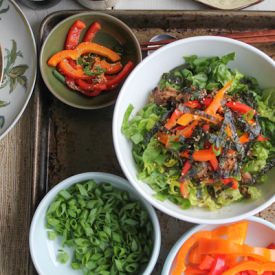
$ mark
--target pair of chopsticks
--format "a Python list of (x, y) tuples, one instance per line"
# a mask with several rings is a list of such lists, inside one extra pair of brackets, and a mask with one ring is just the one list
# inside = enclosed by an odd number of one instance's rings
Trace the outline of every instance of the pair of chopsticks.
[[(275, 30), (264, 30), (260, 31), (240, 32), (232, 33), (218, 34), (214, 36), (219, 36), (223, 37), (232, 38), (249, 44), (264, 43), (270, 43), (275, 42)], [(163, 46), (172, 42), (176, 41), (178, 39), (165, 39), (167, 40), (163, 40), (155, 42), (143, 42), (139, 45), (141, 45), (141, 50), (143, 51), (147, 51), (156, 50)]]

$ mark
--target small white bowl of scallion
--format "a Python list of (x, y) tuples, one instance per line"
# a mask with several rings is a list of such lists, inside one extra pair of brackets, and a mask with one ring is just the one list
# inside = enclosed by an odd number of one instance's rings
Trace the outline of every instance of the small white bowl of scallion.
[(63, 181), (50, 190), (38, 206), (32, 220), (29, 239), (31, 256), (37, 272), (41, 275), (50, 275), (54, 274), (63, 275), (91, 274), (95, 275), (120, 274), (139, 274), (149, 275), (152, 271), (159, 255), (161, 239), (159, 223), (154, 208), (141, 198), (125, 179), (111, 174), (90, 172), (73, 176)]

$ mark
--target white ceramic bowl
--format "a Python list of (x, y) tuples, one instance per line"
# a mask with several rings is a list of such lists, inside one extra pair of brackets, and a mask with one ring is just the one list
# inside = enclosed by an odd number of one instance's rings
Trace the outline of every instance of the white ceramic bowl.
[[(49, 275), (53, 274), (64, 275), (82, 275), (82, 271), (74, 270), (70, 267), (70, 263), (64, 264), (60, 264), (56, 259), (56, 255), (59, 247), (61, 246), (55, 241), (48, 240), (47, 232), (45, 225), (45, 218), (47, 209), (56, 196), (61, 190), (69, 188), (70, 186), (80, 182), (92, 179), (98, 183), (103, 182), (107, 182), (120, 189), (127, 191), (133, 199), (140, 201), (149, 214), (153, 226), (154, 242), (152, 254), (150, 260), (142, 274), (145, 275), (150, 275), (157, 261), (160, 249), (161, 239), (160, 227), (157, 216), (153, 207), (140, 197), (140, 196), (125, 179), (111, 174), (91, 172), (76, 175), (66, 179), (51, 189), (41, 202), (35, 212), (31, 225), (29, 237), (30, 252), (35, 268), (40, 275)], [(65, 248), (68, 253), (72, 252)]]
[(124, 114), (129, 104), (133, 104), (134, 108), (134, 114), (142, 108), (146, 103), (148, 99), (148, 95), (157, 84), (162, 74), (170, 70), (183, 63), (183, 56), (195, 55), (202, 56), (221, 56), (232, 52), (236, 52), (236, 59), (228, 65), (232, 68), (236, 68), (244, 74), (256, 77), (262, 87), (270, 87), (275, 86), (274, 78), (275, 72), (275, 62), (265, 54), (256, 48), (241, 42), (231, 39), (219, 37), (205, 36), (200, 36), (177, 41), (162, 48), (143, 60), (133, 71), (124, 84), (122, 88), (116, 103), (113, 119), (113, 138), (117, 157), (125, 175), (135, 188), (143, 197), (157, 208), (169, 215), (179, 219), (195, 223), (210, 224), (218, 224), (231, 222), (243, 219), (265, 209), (275, 201), (275, 191), (274, 184), (275, 169), (272, 170), (273, 176), (269, 176), (268, 182), (259, 187), (263, 194), (260, 199), (253, 201), (235, 203), (212, 212), (201, 208), (193, 208), (186, 210), (182, 210), (176, 205), (168, 201), (162, 202), (153, 197), (154, 191), (144, 182), (137, 179), (137, 172), (131, 151), (132, 145), (121, 132), (121, 127)]
[[(260, 218), (255, 217), (251, 217), (246, 220), (249, 222), (248, 227), (247, 237), (245, 243), (249, 245), (261, 247), (265, 247), (269, 244), (274, 242), (275, 225), (271, 223)], [(199, 231), (206, 230), (211, 230), (221, 225), (199, 225), (190, 230), (184, 234), (182, 236), (176, 243), (172, 248), (168, 255), (164, 264), (163, 269), (161, 275), (170, 275), (171, 269), (173, 265), (174, 260), (180, 248), (188, 238), (195, 233)]]

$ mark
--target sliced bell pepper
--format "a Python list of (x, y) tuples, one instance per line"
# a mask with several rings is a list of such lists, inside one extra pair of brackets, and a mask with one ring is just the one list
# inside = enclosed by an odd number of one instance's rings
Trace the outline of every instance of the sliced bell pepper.
[(101, 60), (98, 58), (97, 57), (93, 66), (95, 69), (97, 65), (98, 66), (104, 70), (104, 73), (109, 74), (115, 74), (119, 72), (123, 67), (121, 63), (121, 62), (112, 63), (108, 63), (107, 61), (103, 59)]
[(178, 124), (182, 126), (186, 126), (187, 125), (195, 119), (195, 116), (193, 114), (187, 113), (185, 114), (184, 114), (177, 120), (177, 124)]
[(198, 121), (196, 120), (194, 121), (182, 130), (178, 131), (178, 134), (186, 138), (190, 138), (192, 135), (194, 130), (198, 124)]
[[(207, 272), (194, 267), (188, 266), (185, 271), (184, 274), (187, 275), (205, 275), (209, 274)], [(183, 274), (182, 272), (181, 275)]]
[(195, 233), (187, 240), (184, 243), (179, 250), (176, 257), (176, 263), (174, 267), (173, 266), (171, 275), (182, 275), (183, 271), (184, 273), (186, 269), (186, 258), (189, 252), (189, 251), (197, 241), (201, 238), (206, 238), (211, 236), (211, 232), (209, 231), (201, 231), (196, 233)]
[(201, 101), (204, 106), (207, 107), (212, 103), (213, 99), (213, 98), (208, 96), (204, 98), (203, 97), (202, 101)]
[(239, 142), (242, 144), (246, 143), (250, 141), (249, 136), (247, 133), (242, 134), (239, 138)]
[(183, 104), (183, 105), (193, 109), (197, 109), (201, 108), (201, 105), (198, 100), (191, 100), (193, 101), (188, 101), (184, 103)]
[(232, 110), (239, 113), (244, 114), (250, 111), (254, 112), (255, 115), (256, 111), (252, 108), (247, 105), (240, 102), (229, 101), (231, 102), (226, 102), (228, 103), (224, 104)]
[(80, 20), (76, 20), (70, 28), (68, 32), (67, 37), (65, 43), (65, 50), (71, 50), (75, 49), (75, 48), (79, 43), (80, 37), (82, 30), (86, 28), (86, 24), (82, 21)]
[(202, 260), (199, 265), (199, 269), (203, 270), (207, 270), (206, 271), (211, 269), (213, 266), (215, 262), (215, 258), (209, 255), (205, 255), (202, 259)]
[(192, 158), (196, 161), (204, 162), (206, 161), (210, 161), (212, 159), (216, 158), (216, 156), (211, 147), (210, 149), (198, 150), (193, 153)]
[(171, 116), (168, 120), (165, 125), (165, 128), (169, 130), (173, 128), (175, 125), (176, 127), (177, 121), (177, 120), (182, 114), (182, 113), (179, 109), (175, 109)]
[(182, 169), (181, 174), (182, 176), (186, 176), (189, 171), (191, 168), (191, 164), (189, 160), (186, 160), (186, 161)]
[[(88, 83), (85, 81), (80, 79), (76, 79), (76, 83), (82, 90), (87, 91), (95, 92), (100, 91), (100, 92), (104, 90), (106, 90), (107, 86), (106, 87), (106, 83)], [(92, 92), (90, 95), (91, 96), (93, 96)]]
[(207, 133), (207, 131), (208, 133), (210, 129), (210, 125), (208, 124), (204, 124), (202, 127), (203, 131)]
[(96, 34), (100, 29), (101, 31), (101, 26), (99, 22), (95, 21), (95, 22), (91, 24), (88, 30), (87, 30), (83, 39), (83, 42), (91, 42), (94, 38)]
[[(248, 257), (261, 261), (275, 261), (275, 249), (274, 251), (270, 249), (249, 246), (244, 244), (242, 245), (237, 244), (229, 240), (219, 239), (214, 239), (200, 238), (198, 241), (198, 253), (201, 254), (225, 255), (239, 256)], [(247, 268), (243, 270), (250, 270)]]
[(260, 135), (257, 137), (257, 141), (266, 141), (270, 139), (263, 136), (264, 135)]
[(98, 44), (90, 42), (82, 42), (73, 50), (65, 50), (58, 52), (52, 56), (50, 58), (48, 61), (48, 65), (54, 67), (58, 65), (62, 60), (70, 58), (74, 60), (76, 60), (82, 55), (90, 53), (96, 54), (102, 56), (103, 56), (109, 59), (113, 62), (116, 62), (120, 60), (120, 56), (115, 52), (108, 48)]
[(59, 69), (60, 73), (70, 78), (77, 79), (90, 79), (91, 77), (85, 74), (82, 68), (81, 67), (75, 68), (72, 67), (67, 59), (65, 59), (60, 62), (59, 61), (58, 67), (58, 71)]
[(121, 58), (117, 53), (110, 49), (101, 45), (91, 42), (83, 42), (81, 43), (74, 49), (78, 52), (79, 56), (90, 53), (97, 54), (97, 55), (105, 57), (109, 59), (113, 62), (116, 62), (120, 60)]
[(157, 140), (163, 144), (165, 145), (166, 148), (169, 142), (169, 135), (165, 133), (161, 132), (158, 132), (156, 136), (157, 136)]
[(112, 79), (107, 81), (107, 89), (113, 89), (117, 87), (130, 73), (134, 67), (134, 63), (132, 61), (128, 61), (128, 62), (118, 74)]
[(256, 274), (262, 274), (267, 271), (270, 271), (275, 272), (275, 262), (264, 262), (266, 263), (251, 261), (245, 261), (247, 262), (242, 262), (229, 269), (222, 274), (225, 275), (235, 275), (239, 273), (240, 272), (248, 270), (255, 271), (258, 273)]
[(220, 275), (224, 274), (223, 272), (225, 271), (227, 267), (226, 264), (226, 260), (224, 256), (217, 256), (215, 259), (215, 260), (212, 267), (211, 268), (211, 269), (208, 274), (209, 275)]
[(189, 194), (189, 192), (187, 187), (187, 183), (188, 182), (184, 181), (180, 183), (180, 193), (183, 198), (187, 198)]
[(225, 94), (230, 88), (232, 84), (232, 81), (228, 81), (223, 88), (218, 91), (213, 99), (213, 100), (210, 104), (206, 109), (205, 112), (209, 114), (216, 114), (217, 110), (222, 106), (221, 104)]

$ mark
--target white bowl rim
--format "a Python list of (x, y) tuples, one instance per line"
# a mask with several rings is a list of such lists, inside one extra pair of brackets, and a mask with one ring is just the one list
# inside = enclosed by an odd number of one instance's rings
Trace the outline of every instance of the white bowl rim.
[[(169, 274), (170, 269), (177, 254), (180, 248), (186, 240), (190, 237), (195, 233), (202, 230), (206, 227), (207, 227), (207, 223), (203, 225), (198, 225), (193, 227), (189, 230), (184, 233), (173, 246), (167, 256), (162, 270), (162, 275), (166, 275)], [(258, 217), (252, 216), (245, 219), (246, 220), (258, 223), (264, 225), (269, 228), (273, 229), (275, 232), (275, 226), (273, 223)], [(221, 225), (217, 224), (217, 227)]]
[(118, 125), (118, 118), (121, 114), (121, 110), (120, 105), (122, 104), (125, 87), (128, 85), (143, 66), (156, 56), (157, 56), (168, 49), (183, 44), (202, 40), (207, 41), (217, 41), (230, 43), (247, 49), (253, 52), (258, 55), (270, 64), (275, 68), (275, 61), (266, 54), (260, 50), (250, 45), (240, 41), (233, 39), (224, 37), (212, 36), (197, 36), (195, 37), (185, 38), (166, 45), (145, 58), (142, 62), (137, 65), (128, 77), (124, 83), (118, 96), (115, 106), (113, 117), (113, 121), (112, 125), (113, 139), (114, 146), (117, 158), (122, 169), (126, 177), (129, 181), (140, 194), (144, 198), (149, 202), (155, 207), (166, 214), (172, 217), (185, 221), (193, 223), (202, 224), (220, 224), (236, 222), (256, 214), (268, 207), (275, 202), (275, 193), (271, 198), (260, 205), (251, 210), (239, 215), (233, 217), (220, 219), (215, 219), (199, 218), (187, 216), (182, 213), (177, 213), (163, 206), (161, 202), (153, 198), (143, 190), (137, 180), (128, 173), (127, 164), (119, 147), (118, 138), (119, 132), (121, 128), (121, 125)]
[(102, 172), (87, 172), (85, 173), (80, 173), (65, 179), (53, 187), (44, 197), (39, 204), (33, 216), (30, 228), (29, 237), (29, 244), (31, 257), (34, 265), (36, 269), (39, 274), (44, 274), (39, 265), (36, 257), (37, 253), (35, 250), (34, 239), (35, 228), (39, 218), (42, 213), (44, 209), (54, 198), (62, 189), (67, 188), (82, 181), (91, 180), (97, 177), (103, 177), (102, 181), (110, 182), (114, 181), (119, 182), (119, 185), (129, 188), (130, 191), (127, 192), (135, 194), (146, 209), (150, 217), (153, 226), (154, 236), (154, 243), (151, 257), (148, 263), (146, 268), (143, 272), (143, 275), (150, 275), (154, 268), (158, 258), (160, 250), (161, 242), (161, 233), (159, 221), (156, 213), (154, 208), (145, 200), (139, 194), (126, 179), (120, 177), (113, 174)]

